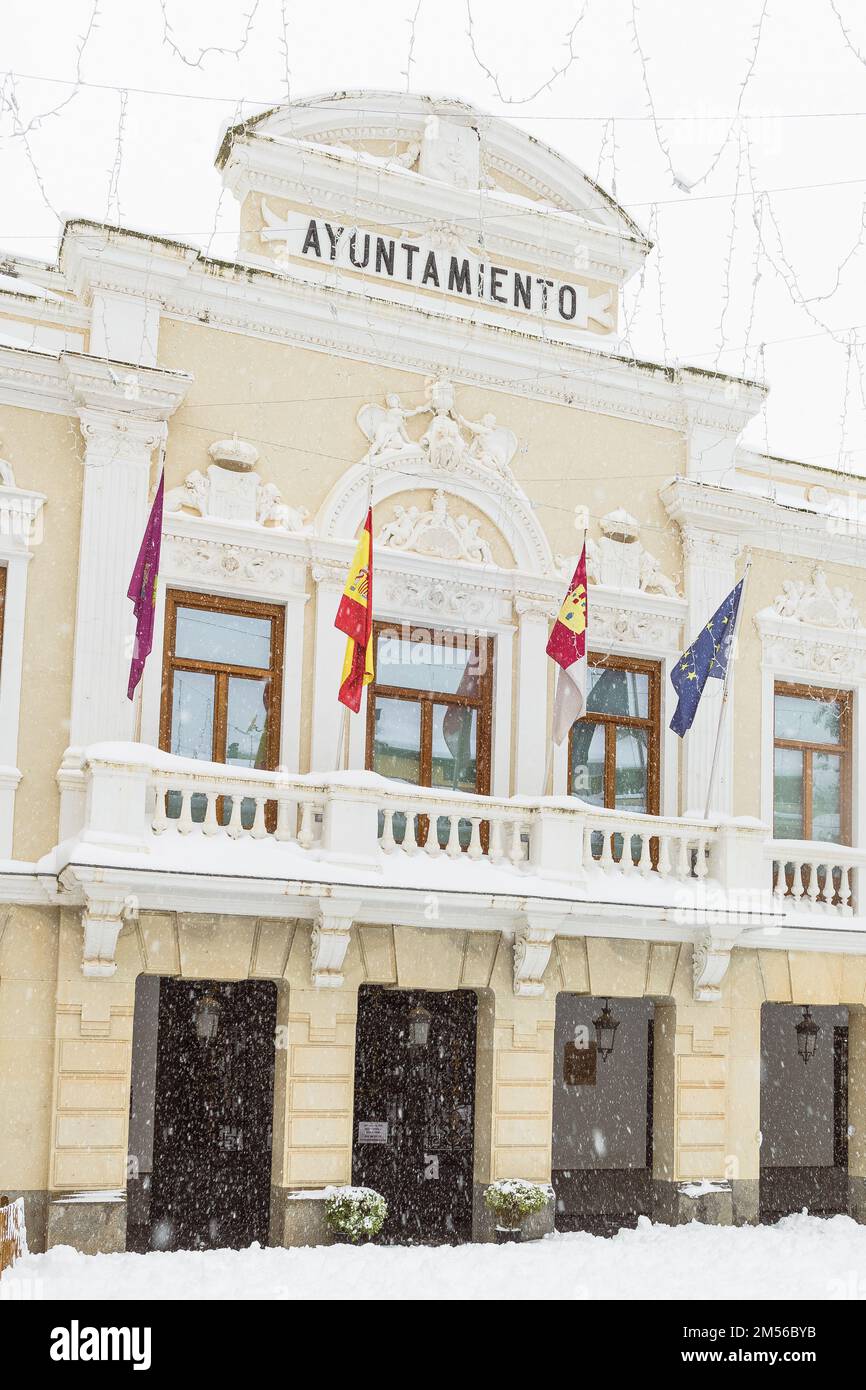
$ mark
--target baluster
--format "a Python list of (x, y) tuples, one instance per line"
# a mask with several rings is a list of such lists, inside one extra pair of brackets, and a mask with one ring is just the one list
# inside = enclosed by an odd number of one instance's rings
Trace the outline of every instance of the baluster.
[(509, 861), (515, 866), (522, 864), (524, 860), (524, 850), (522, 838), (523, 821), (518, 818), (512, 821), (508, 854)]
[(396, 842), (393, 830), (393, 817), (395, 813), (387, 806), (382, 810), (383, 818), (383, 827), (382, 834), (380, 838), (380, 848), (387, 854), (392, 853), (396, 847)]
[(274, 838), (278, 841), (288, 841), (293, 838), (292, 817), (292, 810), (294, 803), (282, 798), (277, 801), (277, 820)]
[(414, 814), (409, 808), (405, 808), (403, 811), (405, 825), (403, 839), (401, 845), (402, 851), (408, 855), (413, 855), (417, 848), (415, 822)]
[(707, 863), (707, 837), (703, 835), (699, 837), (697, 844), (697, 855), (695, 867), (695, 877), (700, 880), (707, 877), (709, 871)]
[(641, 849), (637, 867), (639, 872), (645, 876), (649, 875), (652, 871), (651, 836), (645, 832), (641, 834)]
[(155, 797), (152, 827), (155, 834), (162, 833), (167, 827), (166, 798), (167, 792), (166, 785), (162, 782), (156, 782), (155, 787)]
[(488, 859), (493, 864), (500, 864), (504, 857), (503, 832), (503, 823), (498, 817), (489, 821), (489, 840)]
[(806, 889), (810, 910), (815, 910), (817, 906), (819, 894), (819, 883), (818, 874), (819, 866), (817, 862), (813, 862), (807, 866), (809, 874), (808, 881), (808, 885)]
[(267, 836), (267, 831), (265, 815), (265, 810), (267, 798), (264, 796), (257, 796), (255, 799), (255, 813), (252, 827), (250, 833), (253, 838), (260, 839)]
[(677, 837), (677, 852), (676, 877), (682, 881), (688, 880), (691, 876), (691, 866), (689, 852), (689, 843), (687, 835), (681, 835)]
[(852, 916), (855, 912), (855, 900), (854, 885), (855, 865), (845, 863), (842, 867), (842, 877), (840, 883), (840, 909), (843, 915)]
[(615, 862), (612, 849), (612, 832), (608, 830), (602, 830), (602, 851), (600, 859), (600, 864), (602, 868), (609, 869), (615, 866)]
[(595, 862), (592, 844), (593, 830), (591, 826), (587, 824), (584, 831), (583, 860), (585, 866)]
[(458, 857), (462, 851), (459, 840), (459, 816), (455, 813), (449, 813), (449, 833), (446, 845), (446, 855), (451, 858)]
[(241, 815), (242, 811), (242, 798), (238, 793), (233, 793), (230, 798), (232, 803), (230, 817), (227, 829), (228, 835), (233, 838), (239, 838), (244, 832)]
[(298, 835), (298, 843), (304, 849), (309, 849), (313, 842), (314, 834), (313, 830), (314, 802), (305, 799), (301, 804), (301, 817)]
[(205, 835), (212, 835), (218, 833), (219, 827), (217, 816), (217, 807), (218, 793), (214, 790), (210, 789), (205, 792), (206, 800), (206, 810), (204, 819), (202, 825), (202, 833)]
[(181, 808), (178, 820), (178, 832), (182, 834), (188, 834), (192, 831), (194, 823), (192, 819), (191, 805), (192, 793), (189, 788), (180, 788), (181, 802)]
[(472, 816), (470, 819), (471, 828), (469, 844), (467, 850), (468, 857), (472, 860), (477, 860), (483, 856), (483, 849), (481, 839), (481, 818)]
[(783, 902), (786, 895), (787, 888), (785, 868), (785, 864), (781, 861), (777, 860), (773, 860), (772, 867), (772, 893), (778, 904)]
[(791, 896), (795, 905), (799, 907), (804, 894), (802, 875), (803, 861), (798, 859), (792, 859), (792, 875)]
[(672, 872), (672, 864), (670, 852), (671, 844), (671, 836), (665, 832), (658, 835), (658, 855), (657, 872), (661, 878), (666, 878), (670, 876)]

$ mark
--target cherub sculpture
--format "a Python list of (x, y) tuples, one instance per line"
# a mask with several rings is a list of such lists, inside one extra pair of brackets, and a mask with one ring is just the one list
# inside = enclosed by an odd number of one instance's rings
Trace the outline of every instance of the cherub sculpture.
[(364, 405), (358, 413), (356, 422), (370, 442), (367, 456), (371, 458), (386, 452), (403, 450), (416, 447), (406, 431), (406, 420), (420, 414), (429, 413), (431, 407), (426, 404), (411, 410), (403, 406), (398, 395), (390, 392), (386, 397), (386, 404), (384, 408), (375, 404)]
[(509, 476), (509, 465), (518, 447), (517, 436), (508, 428), (497, 424), (496, 415), (487, 411), (478, 422), (471, 421), (462, 416), (457, 417), (461, 426), (473, 436), (468, 452), (469, 457), (505, 477)]

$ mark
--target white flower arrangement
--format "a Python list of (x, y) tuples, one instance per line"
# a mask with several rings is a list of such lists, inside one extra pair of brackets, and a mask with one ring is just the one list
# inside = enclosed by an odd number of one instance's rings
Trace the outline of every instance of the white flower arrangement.
[(330, 1229), (354, 1243), (377, 1235), (381, 1229), (387, 1216), (387, 1203), (381, 1194), (370, 1188), (347, 1186), (335, 1189), (326, 1201), (325, 1209), (326, 1221)]
[(525, 1218), (544, 1209), (555, 1196), (551, 1185), (520, 1179), (503, 1179), (488, 1185), (484, 1195), (485, 1204), (497, 1219), (497, 1225), (500, 1229), (513, 1230), (520, 1228)]

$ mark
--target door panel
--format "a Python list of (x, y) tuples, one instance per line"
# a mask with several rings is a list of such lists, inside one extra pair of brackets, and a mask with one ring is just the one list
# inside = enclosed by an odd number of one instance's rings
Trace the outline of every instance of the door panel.
[[(379, 1190), (388, 1202), (389, 1214), (380, 1239), (387, 1243), (454, 1242), (471, 1239), (472, 1216), (474, 1100), (477, 999), (471, 991), (438, 992), (390, 990), (366, 986), (359, 993), (353, 1146), (353, 1182)], [(428, 1041), (423, 1046), (413, 1042), (413, 1009), (429, 1013)]]

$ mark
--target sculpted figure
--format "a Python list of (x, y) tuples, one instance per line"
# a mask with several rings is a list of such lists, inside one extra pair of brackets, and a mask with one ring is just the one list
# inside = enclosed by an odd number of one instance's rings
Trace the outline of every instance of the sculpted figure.
[(407, 509), (402, 504), (396, 504), (394, 517), (382, 527), (378, 539), (380, 544), (394, 548), (401, 548), (406, 546), (412, 539), (420, 512), (416, 506), (412, 506)]
[(663, 573), (659, 560), (644, 549), (640, 559), (640, 588), (646, 592), (655, 591), (671, 597), (677, 597), (676, 586), (670, 578)]
[(368, 456), (373, 457), (387, 451), (399, 451), (409, 447), (415, 447), (406, 430), (405, 422), (414, 416), (429, 412), (430, 408), (427, 404), (414, 409), (404, 408), (397, 394), (391, 393), (386, 396), (385, 408), (372, 404), (364, 406), (358, 413), (357, 423), (370, 442)]
[(181, 486), (170, 489), (166, 494), (164, 506), (166, 512), (179, 511), (183, 506), (199, 512), (204, 517), (207, 513), (207, 502), (209, 490), (209, 480), (200, 470), (193, 470)]
[(487, 412), (479, 422), (472, 422), (458, 415), (460, 425), (470, 433), (473, 437), (469, 447), (469, 456), (504, 476), (508, 476), (510, 463), (518, 447), (518, 441), (516, 435), (506, 427), (498, 425), (494, 413)]

